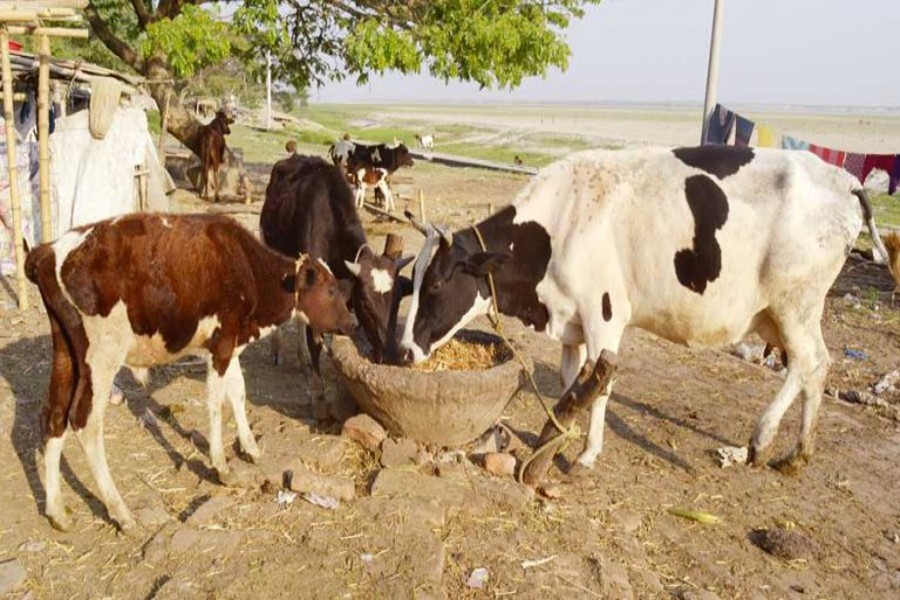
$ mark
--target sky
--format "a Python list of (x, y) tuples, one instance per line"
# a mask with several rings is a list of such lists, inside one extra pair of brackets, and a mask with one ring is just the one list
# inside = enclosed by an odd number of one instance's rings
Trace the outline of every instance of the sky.
[[(530, 78), (514, 91), (479, 91), (476, 85), (458, 82), (447, 84), (430, 76), (389, 74), (363, 86), (347, 81), (312, 90), (312, 100), (320, 102), (601, 102), (670, 103), (703, 104), (714, 0), (605, 0), (598, 6), (589, 7), (584, 19), (574, 22), (565, 34), (572, 51), (567, 72), (550, 71), (545, 78)], [(731, 105), (900, 106), (900, 0), (723, 0), (723, 20), (718, 93), (719, 101)]]

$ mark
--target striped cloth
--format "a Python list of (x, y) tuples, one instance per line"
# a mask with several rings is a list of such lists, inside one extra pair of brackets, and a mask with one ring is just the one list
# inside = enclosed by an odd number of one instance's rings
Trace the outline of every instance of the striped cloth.
[(793, 150), (809, 150), (809, 143), (805, 141), (786, 135), (782, 137), (781, 147), (784, 149)]
[(809, 147), (809, 151), (818, 156), (827, 163), (840, 167), (844, 166), (846, 155), (845, 151), (834, 150), (821, 146), (810, 144)]
[(776, 147), (776, 138), (774, 130), (770, 127), (766, 125), (761, 124), (757, 126), (757, 146), (762, 147), (771, 148)]

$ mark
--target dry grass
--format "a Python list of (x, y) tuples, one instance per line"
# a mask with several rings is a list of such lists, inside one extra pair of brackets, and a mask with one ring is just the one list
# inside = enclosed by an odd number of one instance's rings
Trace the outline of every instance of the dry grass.
[(417, 370), (426, 372), (472, 370), (484, 370), (498, 365), (509, 360), (511, 356), (510, 350), (500, 343), (486, 344), (453, 339), (440, 348), (426, 361), (412, 367)]

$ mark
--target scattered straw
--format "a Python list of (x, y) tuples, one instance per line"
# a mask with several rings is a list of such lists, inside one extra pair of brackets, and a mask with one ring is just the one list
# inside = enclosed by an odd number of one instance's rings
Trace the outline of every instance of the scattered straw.
[(507, 361), (512, 357), (508, 349), (502, 344), (472, 342), (453, 339), (434, 352), (428, 360), (412, 367), (416, 370), (430, 372), (440, 371), (483, 370), (490, 368)]

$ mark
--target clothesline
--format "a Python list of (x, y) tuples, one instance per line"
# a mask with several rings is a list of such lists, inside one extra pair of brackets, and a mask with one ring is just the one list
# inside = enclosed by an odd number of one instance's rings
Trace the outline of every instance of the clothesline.
[(717, 104), (710, 121), (706, 138), (703, 144), (726, 145), (733, 140), (733, 144), (739, 146), (749, 146), (754, 132), (757, 134), (756, 147), (780, 147), (784, 149), (810, 151), (826, 162), (843, 168), (855, 176), (864, 184), (866, 180), (873, 170), (884, 170), (889, 176), (888, 194), (894, 195), (900, 182), (900, 154), (872, 154), (855, 153), (828, 148), (786, 134), (778, 136), (774, 128), (764, 123), (757, 123), (728, 109), (721, 104)]

